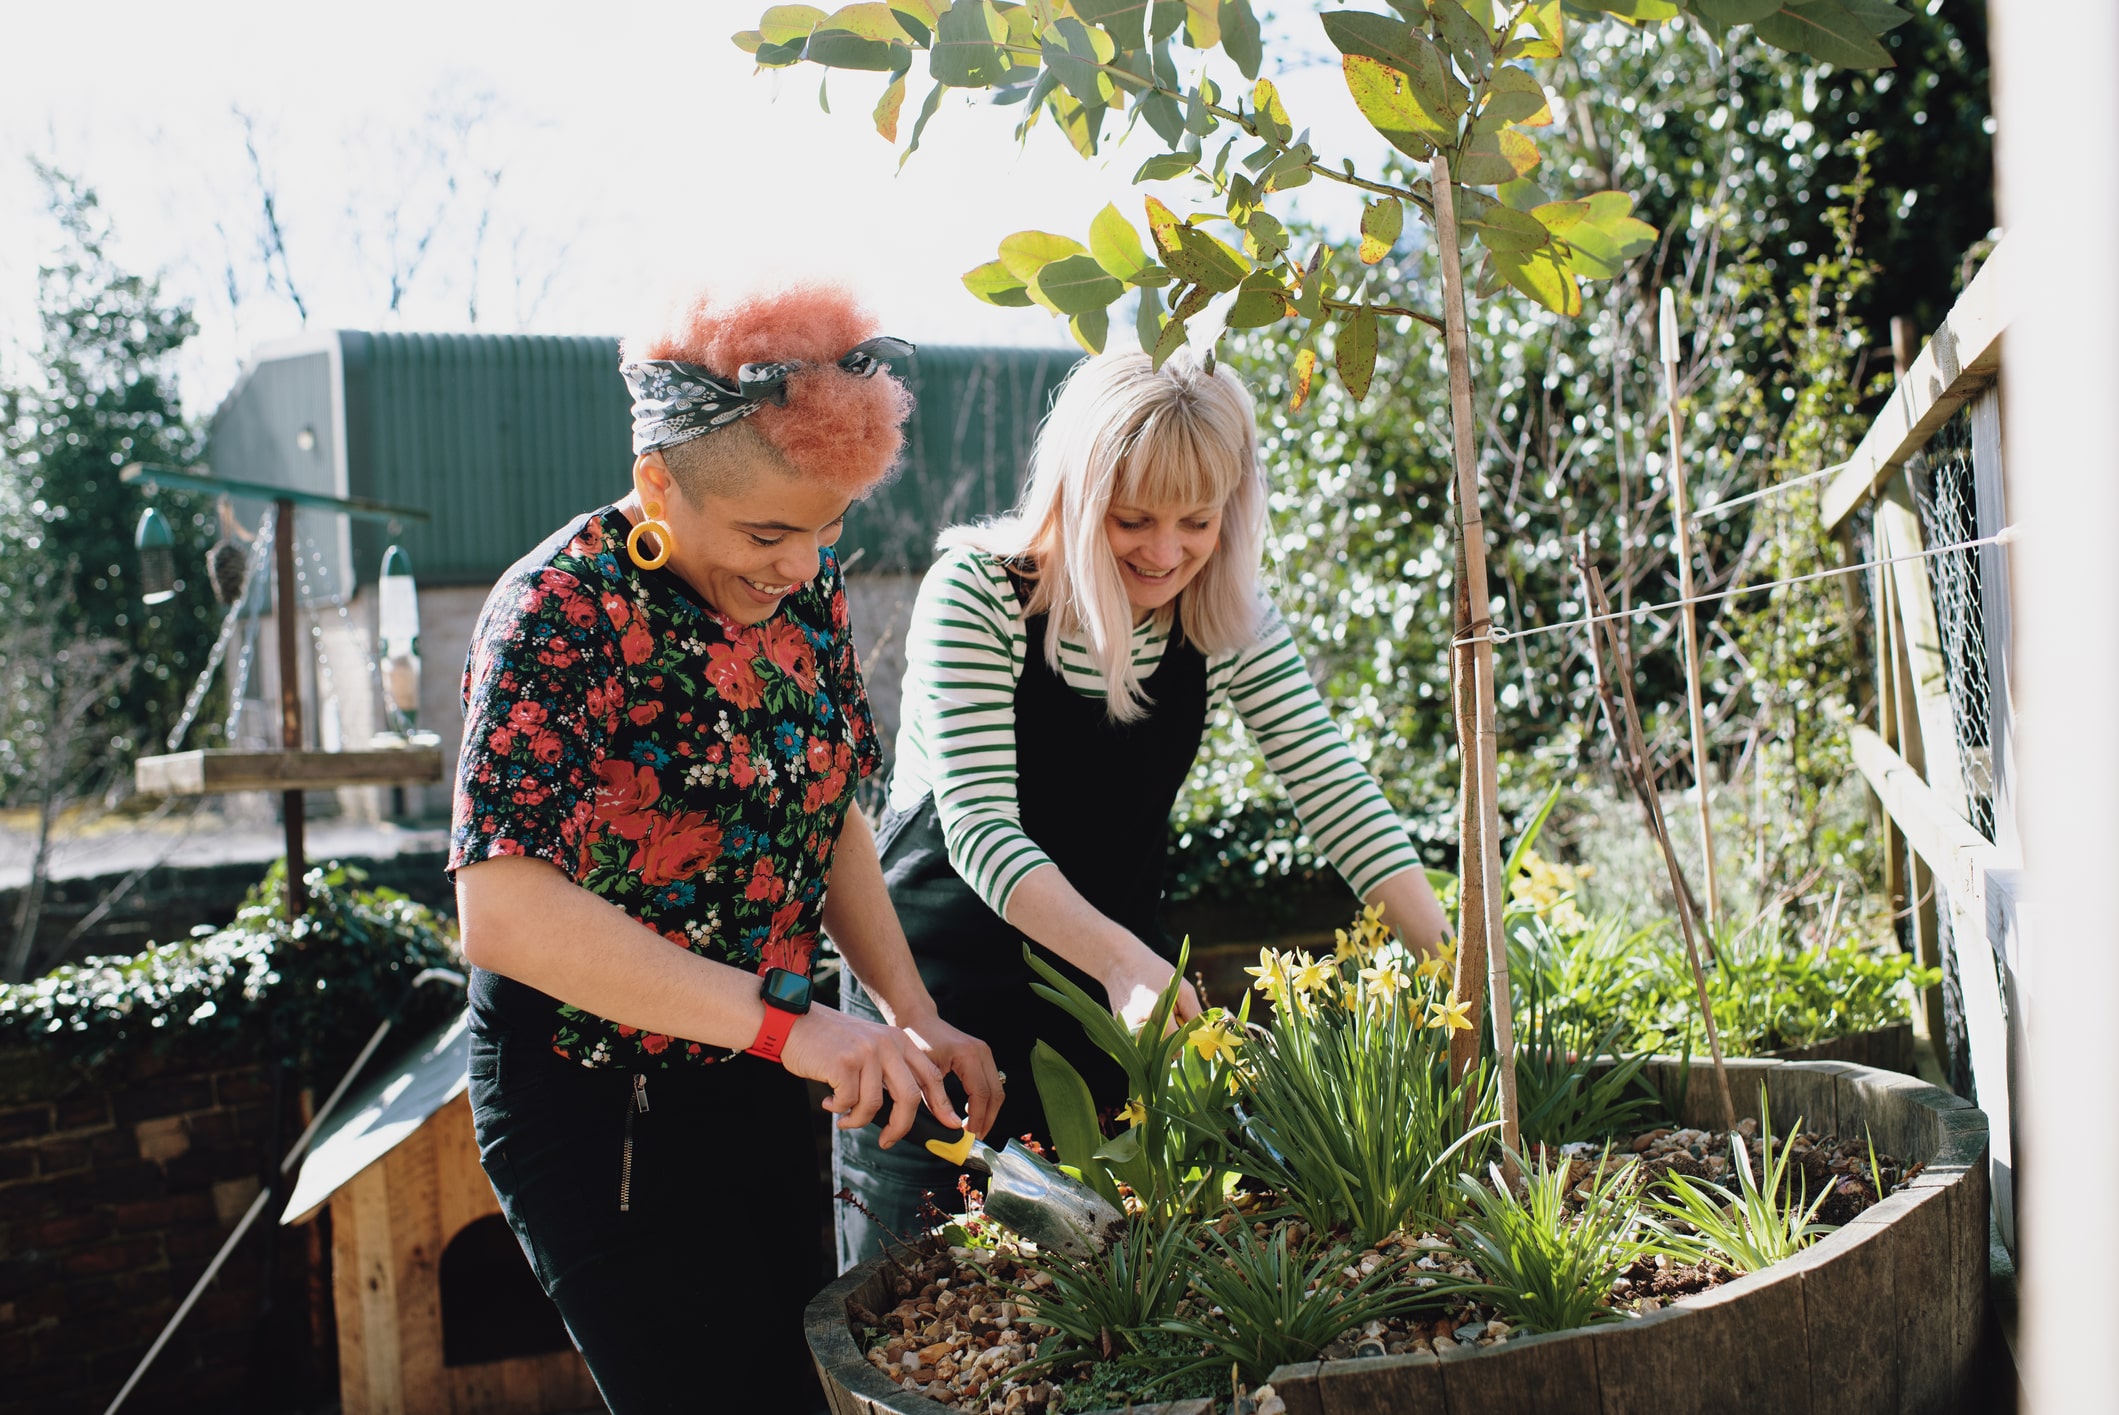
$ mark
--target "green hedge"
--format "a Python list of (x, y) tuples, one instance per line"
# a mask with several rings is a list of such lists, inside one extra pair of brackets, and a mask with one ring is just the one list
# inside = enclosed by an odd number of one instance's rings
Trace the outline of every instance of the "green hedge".
[[(364, 872), (332, 863), (306, 872), (310, 911), (291, 922), (285, 911), (284, 864), (275, 863), (225, 928), (200, 927), (190, 939), (151, 947), (133, 956), (91, 958), (23, 984), (0, 986), (0, 1050), (22, 1050), (87, 1075), (119, 1074), (148, 1060), (233, 1065), (279, 1059), (301, 1078), (335, 1076), (425, 967), (463, 968), (453, 922), (394, 890), (363, 888)], [(455, 989), (430, 987), (417, 999), (408, 1023), (431, 1025), (462, 1005)]]

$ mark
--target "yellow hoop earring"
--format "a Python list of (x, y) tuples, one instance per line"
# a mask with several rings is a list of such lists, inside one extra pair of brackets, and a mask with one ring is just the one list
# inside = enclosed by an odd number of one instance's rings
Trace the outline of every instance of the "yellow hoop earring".
[[(662, 510), (660, 506), (644, 508), (648, 513), (642, 521), (632, 527), (626, 541), (627, 554), (641, 570), (656, 570), (667, 564), (675, 547), (674, 537), (667, 523), (660, 518)], [(658, 549), (653, 557), (643, 557), (639, 547), (641, 536), (650, 532), (655, 536)]]

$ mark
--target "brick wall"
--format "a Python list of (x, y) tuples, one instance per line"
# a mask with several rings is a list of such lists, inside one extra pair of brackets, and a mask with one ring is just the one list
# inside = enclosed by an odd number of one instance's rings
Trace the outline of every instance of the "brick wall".
[[(173, 1070), (105, 1087), (67, 1087), (31, 1056), (0, 1055), (0, 1373), (0, 1415), (102, 1412), (257, 1193), (269, 1136), (271, 1089), (259, 1067), (198, 1071)], [(127, 1412), (294, 1408), (319, 1375), (287, 1359), (312, 1349), (308, 1262), (315, 1234), (274, 1230), (248, 1236), (128, 1401)], [(268, 1325), (276, 1390), (260, 1393), (257, 1381), (261, 1298), (268, 1253), (273, 1257), (277, 1318)]]

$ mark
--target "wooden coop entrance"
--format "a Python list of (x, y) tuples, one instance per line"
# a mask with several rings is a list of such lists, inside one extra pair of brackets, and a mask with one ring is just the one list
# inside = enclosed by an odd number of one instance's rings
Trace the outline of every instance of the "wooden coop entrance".
[(331, 1214), (333, 1283), (343, 1415), (554, 1415), (602, 1408), (593, 1381), (500, 1213), (498, 1201), (479, 1163), (468, 1098), (468, 1024), (461, 1016), (415, 1049), (403, 1064), (371, 1084), (304, 1161), (284, 1222), (307, 1223), (328, 1205)]

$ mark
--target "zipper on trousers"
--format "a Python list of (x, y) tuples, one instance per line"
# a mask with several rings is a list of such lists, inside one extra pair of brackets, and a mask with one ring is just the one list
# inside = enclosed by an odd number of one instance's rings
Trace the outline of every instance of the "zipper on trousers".
[(630, 1212), (630, 1193), (634, 1148), (634, 1116), (649, 1111), (645, 1073), (634, 1073), (632, 1090), (626, 1099), (619, 1193), (619, 1208), (621, 1212)]

